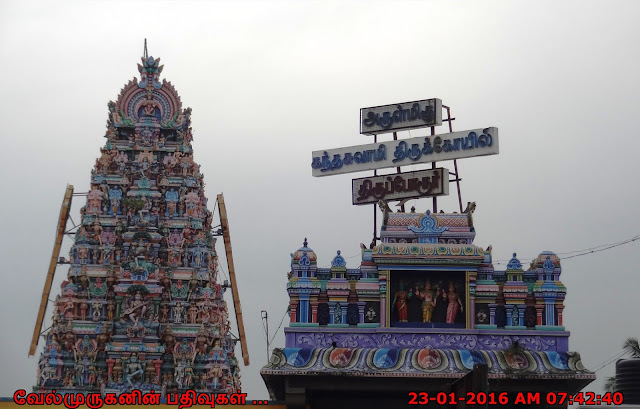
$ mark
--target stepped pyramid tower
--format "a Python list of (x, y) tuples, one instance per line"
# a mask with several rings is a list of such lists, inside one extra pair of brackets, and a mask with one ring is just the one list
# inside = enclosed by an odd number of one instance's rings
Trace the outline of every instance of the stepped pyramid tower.
[(179, 392), (189, 389), (200, 391), (233, 393), (240, 389), (240, 369), (234, 354), (235, 340), (229, 333), (228, 311), (223, 296), (226, 288), (217, 281), (218, 258), (214, 247), (216, 240), (211, 233), (212, 213), (207, 207), (202, 172), (193, 159), (190, 108), (183, 109), (180, 98), (172, 84), (159, 78), (163, 68), (159, 60), (146, 55), (138, 67), (140, 78), (129, 81), (121, 91), (116, 102), (110, 102), (105, 144), (91, 174), (91, 185), (71, 250), (68, 274), (55, 301), (52, 325), (46, 334), (46, 344), (39, 360), (36, 390), (55, 390), (61, 393), (83, 393), (97, 391), (121, 393), (128, 390)]

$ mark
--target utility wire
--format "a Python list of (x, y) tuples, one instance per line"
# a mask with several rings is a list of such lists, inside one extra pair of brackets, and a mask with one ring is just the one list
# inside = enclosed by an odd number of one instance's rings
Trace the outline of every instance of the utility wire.
[(614, 356), (614, 357), (607, 360), (603, 363), (596, 367), (597, 368), (592, 371), (596, 372), (602, 369), (612, 363), (626, 354), (626, 351), (622, 350)]
[[(634, 237), (614, 243), (600, 245), (585, 249), (581, 250), (575, 250), (566, 252), (556, 253), (558, 255), (569, 254), (573, 254), (562, 258), (562, 260), (566, 260), (571, 258), (578, 257), (595, 253), (607, 250), (627, 244), (635, 241), (640, 240), (640, 235), (633, 236)], [(495, 264), (502, 264), (509, 261), (505, 259), (496, 261)], [(530, 259), (521, 257), (518, 259)]]
[(287, 314), (287, 313), (286, 309), (285, 312), (282, 318), (278, 328), (277, 329), (273, 335), (273, 336), (270, 341), (269, 344), (272, 344), (275, 337), (279, 331), (282, 326), (282, 325)]

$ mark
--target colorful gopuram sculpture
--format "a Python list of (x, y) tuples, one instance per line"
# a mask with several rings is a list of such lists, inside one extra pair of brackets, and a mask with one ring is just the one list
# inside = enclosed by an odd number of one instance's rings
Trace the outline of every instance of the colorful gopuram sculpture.
[(285, 330), (285, 347), (274, 350), (269, 364), (262, 368), (261, 373), (273, 398), (287, 401), (291, 407), (302, 407), (306, 404), (363, 403), (366, 397), (373, 397), (365, 405), (373, 404), (383, 391), (405, 391), (396, 402), (404, 406), (408, 401), (407, 391), (437, 393), (446, 391), (447, 385), (471, 371), (475, 364), (487, 364), (490, 391), (560, 391), (576, 393), (596, 377), (582, 365), (579, 354), (569, 351), (569, 333), (562, 324), (566, 289), (560, 280), (561, 260), (552, 252), (542, 252), (525, 270), (514, 253), (504, 272), (494, 269), (491, 247), (484, 249), (473, 244), (475, 233), (472, 214), (475, 204), (463, 213), (385, 213), (379, 243), (371, 248), (361, 245), (362, 258), (358, 268), (348, 268), (340, 252), (332, 259), (330, 268), (318, 268), (316, 255), (307, 242), (292, 255), (288, 284), (290, 324)]
[(214, 247), (216, 240), (211, 234), (212, 212), (208, 210), (202, 172), (193, 159), (190, 108), (182, 109), (180, 98), (171, 83), (159, 78), (163, 68), (159, 59), (144, 56), (138, 66), (140, 80), (132, 79), (122, 90), (116, 102), (108, 102), (107, 141), (91, 173), (91, 186), (70, 253), (68, 276), (55, 300), (52, 325), (46, 336), (46, 344), (39, 361), (36, 390), (55, 390), (61, 393), (83, 393), (89, 391), (124, 392), (132, 389), (160, 392), (179, 392), (189, 389), (212, 392), (237, 392), (240, 388), (240, 370), (234, 354), (235, 341), (229, 334), (228, 312), (223, 296), (226, 289), (217, 282), (218, 258)]

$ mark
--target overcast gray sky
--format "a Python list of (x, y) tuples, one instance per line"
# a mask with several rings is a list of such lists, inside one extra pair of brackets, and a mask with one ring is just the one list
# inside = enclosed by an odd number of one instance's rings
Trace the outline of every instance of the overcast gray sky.
[[(351, 205), (351, 179), (371, 172), (321, 178), (311, 177), (311, 151), (372, 142), (371, 137), (358, 135), (359, 108), (436, 97), (452, 108), (455, 131), (496, 125), (500, 131), (500, 155), (459, 160), (463, 202), (476, 201), (476, 244), (485, 248), (492, 243), (496, 260), (507, 260), (515, 251), (524, 264), (545, 249), (562, 253), (625, 240), (640, 233), (638, 176), (640, 143), (639, 2), (623, 1), (450, 2), (446, 1), (332, 2), (0, 1), (0, 186), (3, 194), (0, 203), (0, 397), (35, 384), (36, 358), (26, 358), (54, 238), (57, 218), (66, 183), (74, 184), (77, 192), (87, 192), (91, 169), (103, 145), (108, 100), (115, 100), (122, 86), (136, 75), (145, 36), (149, 42), (149, 53), (166, 65), (161, 76), (175, 84), (184, 105), (192, 107), (195, 160), (202, 165), (210, 205), (218, 192), (224, 192), (252, 364), (243, 370), (243, 389), (253, 399), (268, 397), (258, 371), (267, 359), (259, 311), (268, 310), (273, 333), (287, 308), (286, 279), (291, 253), (307, 238), (325, 267), (340, 249), (350, 268), (359, 265), (359, 243), (372, 241), (372, 209)], [(586, 367), (593, 369), (617, 353), (628, 336), (640, 336), (637, 257), (638, 241), (603, 252), (562, 261), (562, 282), (568, 287), (564, 323), (571, 332), (570, 349), (580, 352)], [(601, 391), (602, 379), (614, 373), (610, 364), (586, 390)], [(439, 209), (457, 211), (455, 194), (439, 201)], [(59, 268), (51, 299), (57, 294), (67, 268)], [(83, 198), (76, 198), (72, 216), (77, 222)], [(431, 200), (409, 202), (424, 212)], [(281, 329), (272, 346), (285, 344)], [(399, 137), (426, 135), (419, 129)], [(61, 254), (67, 256), (69, 240)]]

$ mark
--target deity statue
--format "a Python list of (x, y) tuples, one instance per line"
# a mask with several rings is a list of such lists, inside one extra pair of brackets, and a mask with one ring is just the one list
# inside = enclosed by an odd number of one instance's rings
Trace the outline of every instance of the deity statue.
[(398, 315), (398, 321), (403, 322), (408, 322), (408, 310), (407, 303), (408, 293), (405, 289), (405, 284), (402, 279), (399, 283), (399, 288), (396, 292), (392, 304), (392, 308), (396, 310)]
[(165, 193), (166, 208), (165, 213), (165, 217), (172, 217), (176, 216), (176, 207), (179, 200), (179, 193), (172, 188)]
[(126, 380), (131, 387), (133, 384), (133, 380), (137, 378), (140, 381), (142, 381), (142, 376), (144, 372), (144, 368), (140, 362), (138, 362), (137, 354), (133, 353), (125, 367), (125, 372), (127, 376)]
[(421, 291), (416, 287), (415, 295), (419, 298), (423, 300), (422, 307), (422, 316), (423, 322), (432, 322), (432, 316), (435, 306), (435, 299), (434, 292), (432, 289), (431, 283), (428, 279), (425, 283), (425, 287), (423, 291)]
[(162, 336), (162, 341), (164, 341), (165, 346), (165, 350), (169, 351), (173, 351), (176, 341), (175, 336), (174, 336), (170, 326), (166, 326), (166, 328), (163, 333)]
[(168, 322), (169, 314), (169, 309), (167, 305), (168, 304), (162, 304), (162, 305), (160, 308), (160, 316), (159, 321), (162, 323), (166, 323)]
[(195, 304), (192, 303), (188, 310), (189, 314), (189, 320), (191, 324), (195, 324), (196, 322), (197, 317), (198, 309)]
[(141, 237), (137, 243), (132, 244), (130, 252), (133, 256), (135, 260), (137, 265), (139, 266), (139, 260), (146, 260), (147, 256), (151, 243), (145, 243)]
[(191, 217), (200, 217), (200, 199), (196, 192), (192, 191), (185, 196), (186, 210), (186, 216)]
[(121, 208), (120, 206), (122, 198), (122, 191), (117, 185), (115, 187), (109, 190), (109, 195), (110, 205), (109, 214), (113, 215), (114, 214), (122, 214)]
[(88, 202), (87, 207), (86, 214), (102, 214), (101, 207), (103, 196), (103, 192), (97, 188), (94, 187), (87, 195)]
[(128, 316), (134, 325), (134, 326), (138, 326), (138, 321), (140, 317), (143, 317), (147, 310), (147, 306), (148, 302), (144, 300), (143, 296), (141, 294), (138, 290), (131, 301), (130, 299), (129, 307), (122, 313), (122, 316)]
[(92, 303), (93, 311), (92, 315), (93, 319), (93, 321), (99, 321), (100, 319), (101, 314), (102, 310), (102, 303), (98, 301), (99, 302), (96, 302)]
[(80, 305), (80, 317), (82, 321), (85, 321), (86, 319), (86, 314), (89, 307), (87, 303), (83, 301)]
[(173, 309), (174, 317), (174, 323), (182, 323), (182, 315), (184, 311), (184, 308), (181, 302), (177, 302)]
[(448, 323), (454, 323), (457, 315), (459, 311), (463, 313), (463, 307), (460, 298), (455, 289), (454, 282), (449, 282), (448, 302), (446, 321)]
[(186, 365), (186, 361), (183, 359), (176, 365), (175, 366), (174, 375), (174, 379), (176, 383), (177, 383), (179, 388), (183, 388), (184, 386), (184, 382)]

